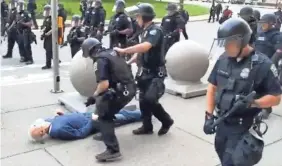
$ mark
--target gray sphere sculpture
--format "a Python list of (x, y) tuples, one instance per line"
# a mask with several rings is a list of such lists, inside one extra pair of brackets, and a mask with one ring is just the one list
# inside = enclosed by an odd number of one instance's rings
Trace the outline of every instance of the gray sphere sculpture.
[(82, 57), (82, 51), (80, 50), (73, 58), (71, 62), (70, 69), (70, 79), (73, 86), (81, 96), (89, 97), (93, 95), (97, 86), (97, 85), (93, 60), (89, 58), (86, 58)]
[(209, 61), (208, 57), (209, 55), (208, 51), (199, 44), (194, 41), (190, 40), (182, 40), (178, 42), (171, 46), (166, 55), (166, 65), (168, 73), (171, 78), (176, 81), (185, 82), (199, 82), (201, 78), (205, 75), (209, 66)]

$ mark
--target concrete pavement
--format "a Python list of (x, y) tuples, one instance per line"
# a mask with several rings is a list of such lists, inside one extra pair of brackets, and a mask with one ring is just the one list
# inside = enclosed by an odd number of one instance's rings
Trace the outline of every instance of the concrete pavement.
[[(18, 63), (19, 57), (17, 47), (14, 51), (14, 59), (2, 60), (1, 67), (1, 166), (88, 166), (99, 165), (95, 160), (95, 154), (104, 150), (104, 145), (100, 142), (95, 141), (90, 137), (83, 140), (73, 141), (60, 141), (48, 139), (44, 144), (36, 144), (28, 142), (27, 131), (28, 127), (35, 119), (53, 116), (55, 109), (59, 107), (57, 100), (61, 94), (53, 94), (49, 92), (53, 85), (52, 78), (52, 70), (43, 71), (39, 68), (44, 64), (45, 55), (42, 46), (42, 41), (39, 41), (38, 45), (33, 45), (35, 64), (28, 66), (22, 66)], [(161, 101), (166, 109), (172, 116), (175, 120), (175, 124), (172, 129), (166, 136), (160, 137), (155, 135), (141, 136), (133, 136), (130, 132), (141, 124), (139, 123), (133, 124), (118, 128), (116, 131), (120, 144), (123, 155), (123, 159), (106, 165), (125, 166), (154, 166), (158, 165), (163, 166), (215, 166), (220, 164), (213, 147), (214, 136), (208, 136), (203, 133), (202, 126), (204, 121), (205, 97), (199, 97), (186, 100), (176, 96), (165, 94)], [(266, 146), (262, 162), (256, 166), (281, 166), (282, 160), (280, 154), (282, 147), (282, 134), (281, 130), (282, 122), (282, 106), (274, 107), (274, 112), (268, 121), (269, 130), (265, 137)], [(190, 39), (195, 40), (209, 50), (218, 27), (217, 23), (212, 23), (208, 24), (205, 20), (200, 22), (192, 22), (187, 24), (187, 31)], [(60, 58), (63, 62), (60, 68), (62, 77), (61, 86), (65, 93), (75, 91), (68, 78), (69, 63), (71, 59), (69, 48), (60, 49)], [(155, 131), (159, 130), (160, 124), (158, 121), (154, 120)], [(5, 52), (6, 46), (1, 44), (0, 52)], [(108, 38), (104, 38), (104, 43), (108, 44)], [(39, 36), (39, 31), (34, 32)], [(203, 79), (207, 78), (207, 73)]]

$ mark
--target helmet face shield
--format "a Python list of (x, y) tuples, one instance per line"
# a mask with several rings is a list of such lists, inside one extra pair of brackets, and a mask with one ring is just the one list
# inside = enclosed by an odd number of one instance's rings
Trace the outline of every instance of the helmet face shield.
[(134, 5), (135, 6), (126, 7), (125, 10), (124, 10), (127, 15), (132, 18), (136, 18), (139, 13), (139, 8), (138, 7)]
[(78, 27), (81, 23), (80, 19), (78, 20), (72, 20), (71, 25), (73, 27)]
[(242, 37), (240, 36), (230, 36), (232, 37), (222, 38), (218, 38), (214, 39), (213, 43), (210, 49), (209, 58), (209, 59), (216, 60), (223, 54), (226, 54), (231, 57), (237, 57), (240, 52), (242, 44)]

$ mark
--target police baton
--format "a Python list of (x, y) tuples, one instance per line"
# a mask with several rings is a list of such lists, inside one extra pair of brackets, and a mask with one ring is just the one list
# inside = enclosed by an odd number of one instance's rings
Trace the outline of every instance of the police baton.
[(239, 108), (243, 105), (247, 103), (251, 103), (253, 101), (256, 94), (255, 90), (254, 92), (253, 90), (251, 93), (246, 96), (245, 96), (241, 98), (237, 100), (239, 101), (236, 101), (232, 108), (228, 111), (222, 116), (215, 120), (215, 121), (211, 127), (212, 128), (214, 128), (224, 120), (235, 112), (236, 112), (238, 108)]

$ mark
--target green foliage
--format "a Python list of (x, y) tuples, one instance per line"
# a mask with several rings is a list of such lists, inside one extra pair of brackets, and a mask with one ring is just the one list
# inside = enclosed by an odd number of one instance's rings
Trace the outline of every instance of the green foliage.
[[(166, 14), (166, 10), (165, 10), (167, 3), (168, 2), (163, 2), (152, 0), (126, 0), (126, 5), (129, 6), (137, 4), (138, 2), (142, 2), (151, 3), (154, 7), (156, 12), (157, 18), (161, 18)], [(71, 18), (72, 15), (77, 14), (81, 15), (81, 13), (79, 9), (80, 1), (81, 0), (60, 0), (60, 2), (64, 4), (64, 8), (67, 10), (68, 14), (68, 18)], [(197, 5), (184, 5), (184, 8), (189, 11), (190, 16), (195, 16), (200, 15), (207, 14), (209, 10), (208, 8)], [(116, 0), (103, 0), (103, 5), (105, 9), (107, 12), (107, 19), (108, 19), (115, 13), (111, 12), (114, 5), (114, 1)], [(47, 0), (36, 0), (38, 8), (37, 13), (38, 17), (40, 18), (42, 17), (43, 9), (44, 5), (47, 4)]]

